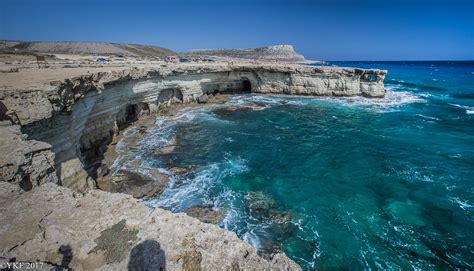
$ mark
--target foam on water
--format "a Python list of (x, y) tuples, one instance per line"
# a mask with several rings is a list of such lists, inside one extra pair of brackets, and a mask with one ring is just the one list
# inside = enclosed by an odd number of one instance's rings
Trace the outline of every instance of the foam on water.
[(466, 114), (474, 114), (474, 106), (460, 105), (461, 104), (447, 103), (450, 105), (455, 107), (460, 108), (465, 110)]
[(474, 207), (474, 206), (465, 201), (463, 201), (456, 197), (452, 197), (451, 199), (453, 202), (458, 204), (461, 209), (466, 210), (467, 210)]
[(419, 116), (424, 119), (431, 121), (440, 121), (440, 119), (435, 117), (423, 115), (424, 114), (417, 114), (415, 115)]
[(173, 176), (171, 184), (158, 198), (153, 198), (144, 200), (145, 204), (151, 207), (157, 207), (157, 206), (169, 208), (174, 211), (180, 211), (197, 204), (214, 204), (214, 200), (209, 197), (210, 189), (223, 179), (225, 177), (244, 172), (248, 169), (245, 164), (245, 160), (239, 157), (228, 157), (222, 163), (212, 163), (196, 170), (195, 176), (185, 178), (178, 183), (177, 180), (177, 176)]
[(360, 107), (364, 107), (370, 109), (376, 110), (378, 112), (392, 112), (400, 107), (408, 104), (417, 103), (423, 103), (427, 101), (411, 92), (407, 91), (399, 91), (391, 90), (388, 88), (384, 98), (370, 98), (360, 97), (338, 98), (349, 105), (354, 105)]
[[(177, 212), (195, 205), (209, 204), (225, 213), (219, 225), (232, 231), (261, 251), (267, 252), (274, 247), (285, 252), (306, 270), (338, 268), (343, 269), (448, 269), (473, 267), (470, 255), (470, 243), (472, 216), (472, 134), (472, 118), (466, 115), (474, 111), (460, 96), (463, 90), (456, 90), (457, 96), (451, 97), (448, 86), (430, 85), (432, 76), (427, 76), (426, 80), (413, 82), (410, 72), (408, 77), (400, 76), (398, 81), (386, 84), (387, 94), (385, 98), (375, 99), (360, 97), (309, 97), (249, 95), (234, 96), (224, 104), (181, 110), (175, 116), (160, 117), (135, 148), (127, 154), (135, 163), (121, 166), (137, 165), (145, 175), (147, 169), (160, 167), (171, 179), (170, 185), (160, 196), (144, 199), (144, 203), (152, 207), (161, 206)], [(173, 164), (166, 164), (152, 151), (172, 144), (180, 146), (173, 155)], [(166, 169), (174, 166), (185, 167), (192, 165), (192, 171), (183, 175), (174, 175)], [(256, 209), (250, 206), (262, 198), (264, 204)], [(446, 80), (440, 77), (436, 85)], [(130, 137), (137, 131), (130, 131)]]
[(367, 109), (376, 111), (381, 113), (386, 112), (391, 112), (404, 105), (415, 103), (423, 103), (427, 101), (421, 97), (409, 91), (398, 90), (399, 88), (395, 86), (386, 86), (387, 91), (384, 98), (370, 98), (358, 96), (354, 97), (313, 97), (291, 96), (264, 96), (260, 95), (242, 96), (235, 97), (228, 102), (227, 105), (242, 105), (246, 103), (253, 102), (261, 104), (268, 108), (278, 105), (285, 105), (283, 104), (308, 106), (309, 105), (319, 105), (314, 103), (320, 101), (334, 102), (342, 105)]

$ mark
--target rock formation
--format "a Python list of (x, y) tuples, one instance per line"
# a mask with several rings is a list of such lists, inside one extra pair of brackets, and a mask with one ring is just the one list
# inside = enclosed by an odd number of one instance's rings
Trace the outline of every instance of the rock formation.
[[(0, 93), (0, 100), (4, 108), (3, 118), (21, 126), (21, 130), (29, 140), (35, 140), (49, 144), (44, 150), (50, 150), (55, 154), (48, 157), (54, 157), (54, 166), (59, 182), (65, 186), (84, 191), (88, 186), (87, 178), (96, 178), (95, 172), (101, 157), (114, 135), (118, 134), (119, 130), (136, 120), (142, 114), (150, 114), (171, 103), (192, 102), (207, 94), (241, 92), (269, 94), (305, 95), (322, 96), (349, 96), (360, 95), (370, 97), (383, 97), (385, 93), (383, 82), (386, 71), (348, 68), (266, 64), (241, 64), (237, 65), (217, 64), (196, 64), (194, 65), (176, 65), (157, 68), (131, 69), (115, 72), (96, 73), (69, 79), (62, 82), (55, 82), (51, 85), (26, 90), (8, 89)], [(3, 177), (23, 175), (17, 158), (8, 156), (0, 167), (0, 174), (4, 180), (19, 182), (18, 177)], [(27, 179), (34, 186), (43, 182), (42, 174), (29, 174)]]
[[(221, 93), (250, 93), (325, 96), (350, 96), (383, 97), (385, 93), (383, 82), (386, 71), (348, 68), (269, 64), (241, 64), (216, 63), (212, 64), (180, 64), (88, 74), (58, 82), (26, 89), (7, 88), (0, 91), (0, 181), (3, 222), (0, 230), (1, 250), (0, 257), (28, 261), (40, 260), (56, 266), (61, 265), (60, 253), (67, 256), (69, 266), (79, 270), (99, 267), (122, 269), (127, 263), (134, 262), (127, 255), (143, 242), (159, 242), (166, 258), (167, 268), (174, 269), (178, 266), (199, 265), (206, 269), (220, 269), (230, 264), (229, 269), (255, 269), (279, 267), (283, 269), (299, 269), (294, 263), (283, 255), (277, 255), (269, 262), (257, 256), (254, 250), (231, 233), (202, 223), (183, 214), (174, 215), (161, 209), (150, 210), (129, 196), (91, 190), (106, 173), (101, 169), (101, 161), (109, 143), (123, 129), (145, 114), (151, 114), (174, 103), (190, 103), (207, 100), (203, 96)], [(166, 182), (165, 178), (156, 185), (151, 179), (133, 174), (123, 174), (125, 179), (115, 180), (109, 191), (121, 192), (126, 187), (132, 187), (133, 195), (139, 197), (158, 192)], [(108, 248), (104, 240), (111, 231), (119, 231), (124, 240), (114, 246), (114, 240)], [(129, 184), (120, 183), (131, 178), (137, 179)]]
[(304, 56), (295, 52), (292, 45), (273, 45), (259, 48), (239, 49), (202, 49), (192, 50), (189, 54), (196, 55), (211, 56), (242, 59), (253, 60), (257, 59), (260, 60), (266, 60), (290, 62), (304, 62), (305, 60)]
[(276, 254), (270, 261), (258, 256), (255, 249), (237, 237), (235, 233), (227, 231), (211, 224), (204, 223), (183, 213), (175, 214), (158, 208), (150, 209), (130, 196), (122, 194), (114, 194), (97, 190), (91, 190), (83, 195), (51, 183), (43, 185), (29, 192), (23, 192), (15, 185), (5, 182), (0, 182), (0, 215), (3, 221), (9, 221), (0, 225), (0, 261), (33, 262), (43, 263), (46, 271), (52, 267), (77, 270), (144, 270), (203, 270), (300, 270), (299, 266), (282, 254)]

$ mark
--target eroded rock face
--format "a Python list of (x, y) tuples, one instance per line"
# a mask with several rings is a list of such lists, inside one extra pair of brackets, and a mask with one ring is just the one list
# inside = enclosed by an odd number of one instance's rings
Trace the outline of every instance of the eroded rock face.
[[(7, 89), (0, 92), (0, 100), (4, 117), (21, 126), (21, 130), (29, 140), (46, 143), (54, 156), (42, 154), (30, 162), (27, 157), (24, 163), (33, 163), (42, 167), (53, 159), (58, 182), (81, 191), (89, 188), (86, 180), (88, 176), (95, 178), (97, 168), (109, 143), (123, 129), (143, 115), (152, 114), (174, 103), (205, 102), (208, 94), (243, 92), (251, 93), (328, 96), (350, 96), (359, 95), (371, 97), (383, 97), (385, 93), (383, 80), (387, 71), (332, 67), (320, 67), (289, 64), (240, 64), (217, 63), (211, 64), (170, 65), (158, 67), (94, 73), (81, 76), (27, 90)], [(6, 162), (3, 171), (10, 172), (4, 179), (11, 181), (12, 176), (25, 176), (21, 171), (22, 167), (12, 166), (22, 162)], [(36, 182), (56, 181), (49, 171), (33, 177)], [(4, 157), (5, 162), (18, 158)], [(8, 152), (0, 152), (1, 156), (8, 156)]]
[(235, 234), (182, 214), (176, 214), (160, 209), (150, 209), (128, 195), (107, 193), (99, 190), (91, 190), (83, 195), (76, 193), (70, 189), (49, 183), (41, 186), (29, 192), (20, 192), (16, 185), (0, 181), (0, 215), (3, 221), (9, 221), (0, 225), (0, 257), (4, 259), (16, 258), (16, 261), (45, 262), (49, 265), (77, 270), (159, 270), (155, 267), (164, 267), (168, 270), (300, 270), (299, 266), (282, 254), (277, 254), (269, 261), (258, 256), (254, 248), (238, 238)]
[(16, 184), (20, 186), (23, 190), (28, 191), (39, 185), (50, 182), (57, 183), (58, 180), (54, 166), (54, 161), (55, 155), (51, 150), (52, 146), (44, 142), (33, 140), (26, 140), (24, 135), (21, 132), (19, 126), (7, 123), (0, 127), (0, 159), (0, 180)]

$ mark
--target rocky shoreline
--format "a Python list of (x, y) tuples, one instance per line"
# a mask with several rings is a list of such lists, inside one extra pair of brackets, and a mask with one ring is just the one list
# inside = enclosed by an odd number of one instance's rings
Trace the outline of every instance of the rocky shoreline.
[[(184, 214), (175, 214), (159, 209), (149, 209), (132, 197), (123, 194), (98, 191), (96, 187), (113, 192), (127, 192), (136, 197), (155, 194), (166, 185), (166, 175), (148, 179), (131, 172), (122, 172), (112, 180), (108, 176), (106, 159), (110, 144), (116, 141), (122, 130), (147, 116), (155, 116), (172, 105), (185, 106), (197, 103), (206, 103), (221, 94), (246, 93), (322, 96), (350, 96), (383, 97), (385, 93), (383, 82), (386, 71), (331, 67), (316, 67), (290, 64), (240, 63), (165, 65), (150, 67), (136, 67), (110, 72), (98, 72), (25, 89), (4, 86), (0, 93), (0, 178), (2, 207), (0, 211), (6, 218), (0, 229), (0, 257), (5, 261), (43, 262), (51, 266), (70, 267), (78, 270), (101, 269), (121, 269), (135, 261), (144, 261), (154, 267), (164, 263), (167, 269), (197, 270), (201, 269), (261, 269), (298, 270), (299, 266), (282, 254), (276, 254), (269, 261), (257, 255), (254, 248), (237, 238), (235, 234), (199, 221)], [(133, 258), (135, 249), (161, 254), (158, 263), (142, 257)], [(113, 241), (107, 239), (110, 234), (121, 237)], [(217, 217), (206, 213), (209, 223)], [(190, 214), (199, 213), (203, 210), (189, 210)], [(65, 266), (64, 258), (70, 259)], [(135, 178), (135, 183), (128, 181)]]

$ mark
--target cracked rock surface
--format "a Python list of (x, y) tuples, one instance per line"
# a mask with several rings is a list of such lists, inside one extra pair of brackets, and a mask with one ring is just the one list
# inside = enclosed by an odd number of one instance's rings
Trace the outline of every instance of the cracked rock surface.
[(67, 188), (50, 183), (38, 187), (28, 192), (21, 191), (16, 185), (0, 181), (0, 215), (5, 223), (0, 225), (0, 260), (7, 261), (13, 258), (17, 261), (44, 262), (46, 266), (67, 267), (76, 270), (158, 270), (163, 267), (169, 270), (258, 270), (266, 269), (277, 270), (300, 270), (299, 266), (283, 254), (277, 254), (270, 261), (257, 255), (255, 248), (241, 240), (233, 233), (209, 224), (203, 223), (182, 213), (176, 214), (160, 209), (151, 209), (145, 206), (129, 195), (92, 190), (84, 194), (77, 193)]

